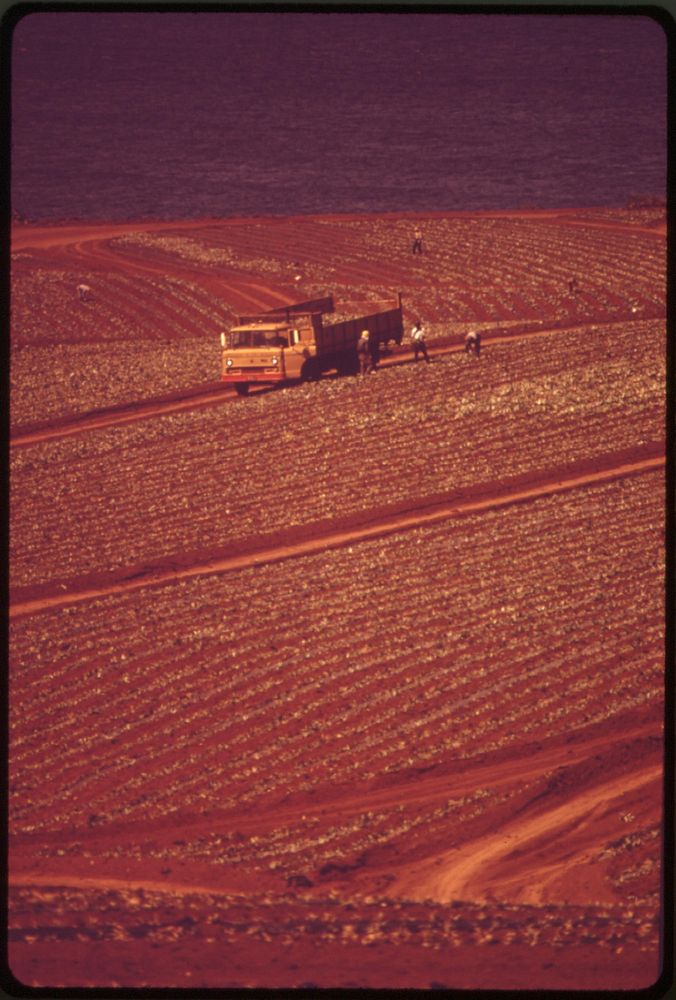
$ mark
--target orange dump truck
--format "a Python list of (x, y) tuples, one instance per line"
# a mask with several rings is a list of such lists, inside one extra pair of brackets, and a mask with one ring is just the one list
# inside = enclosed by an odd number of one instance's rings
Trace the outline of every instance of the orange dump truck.
[(324, 315), (335, 311), (332, 296), (300, 303), (252, 316), (239, 316), (237, 325), (228, 332), (221, 334), (223, 382), (233, 385), (239, 394), (246, 395), (251, 384), (274, 384), (295, 379), (312, 379), (327, 371), (336, 370), (341, 374), (354, 374), (358, 368), (356, 345), (362, 330), (366, 329), (385, 346), (391, 339), (400, 345), (403, 335), (403, 319), (401, 294), (396, 307), (332, 324), (324, 324)]

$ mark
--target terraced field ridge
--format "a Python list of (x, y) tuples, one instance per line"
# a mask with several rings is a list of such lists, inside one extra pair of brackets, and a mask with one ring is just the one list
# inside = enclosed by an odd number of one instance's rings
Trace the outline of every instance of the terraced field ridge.
[[(663, 871), (665, 566), (665, 226), (657, 211), (431, 215), (423, 220), (426, 254), (410, 258), (411, 219), (401, 216), (220, 220), (174, 224), (19, 227), (13, 232), (9, 736), (9, 961), (15, 978), (34, 987), (204, 987), (643, 990), (661, 977), (667, 871)], [(217, 390), (220, 331), (238, 312), (333, 293), (343, 307), (388, 300), (400, 290), (408, 323), (419, 316), (429, 330), (432, 364), (413, 364), (408, 342), (371, 377), (322, 379), (237, 398)], [(485, 330), (482, 356), (470, 359), (460, 348), (470, 326)], [(83, 280), (93, 288), (90, 302), (79, 302), (74, 287)]]

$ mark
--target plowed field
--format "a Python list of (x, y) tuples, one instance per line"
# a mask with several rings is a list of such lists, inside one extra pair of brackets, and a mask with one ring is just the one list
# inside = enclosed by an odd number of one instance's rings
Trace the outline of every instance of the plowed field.
[[(391, 217), (242, 220), (172, 225), (16, 228), (13, 259), (10, 676), (10, 964), (16, 978), (31, 986), (300, 987), (608, 989), (649, 987), (660, 976), (664, 681), (664, 550), (665, 328), (663, 219), (619, 212), (518, 216), (436, 216), (423, 220), (427, 252), (411, 260), (408, 218)], [(429, 329), (433, 363), (409, 364), (406, 349), (369, 378), (329, 378), (241, 398), (198, 395), (219, 378), (218, 335), (236, 313), (332, 292), (341, 304), (385, 301), (398, 291)], [(481, 359), (458, 351), (466, 328), (485, 329)], [(84, 279), (92, 288), (91, 302), (79, 303), (74, 286)]]

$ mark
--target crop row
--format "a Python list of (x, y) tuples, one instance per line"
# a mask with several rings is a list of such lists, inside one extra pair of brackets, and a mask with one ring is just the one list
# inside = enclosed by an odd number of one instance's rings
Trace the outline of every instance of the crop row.
[(351, 233), (354, 259), (365, 249), (390, 255), (393, 265), (409, 268), (413, 277), (453, 288), (465, 286), (477, 291), (477, 301), (481, 303), (481, 290), (500, 295), (504, 291), (532, 295), (541, 307), (546, 299), (560, 303), (569, 299), (568, 281), (575, 275), (580, 293), (591, 290), (597, 295), (603, 289), (622, 295), (631, 303), (633, 295), (651, 299), (656, 293), (663, 302), (665, 275), (664, 245), (659, 241), (635, 232), (620, 233), (514, 220), (428, 220), (425, 226), (427, 255), (412, 257), (409, 250), (408, 229), (404, 222), (389, 223), (381, 220), (369, 226), (369, 238), (359, 239), (360, 223), (328, 223), (332, 243), (341, 227)]
[(327, 782), (359, 780), (451, 757), (465, 758), (544, 734), (567, 732), (660, 698), (662, 661), (661, 520), (660, 475), (653, 474), (600, 487), (334, 551), (153, 590), (142, 596), (108, 598), (12, 624), (11, 755), (12, 822), (17, 830), (85, 823), (91, 813), (102, 823), (118, 817), (161, 815), (179, 808), (240, 803), (283, 790), (304, 790)]
[(112, 249), (122, 251), (126, 257), (134, 257), (138, 251), (143, 251), (143, 257), (154, 256), (168, 264), (168, 271), (171, 271), (171, 262), (197, 264), (203, 267), (221, 270), (226, 269), (258, 275), (273, 275), (277, 281), (293, 279), (293, 268), (290, 261), (286, 266), (286, 273), (274, 255), (264, 253), (253, 256), (234, 251), (225, 241), (213, 239), (211, 230), (207, 230), (206, 237), (197, 238), (193, 235), (162, 235), (154, 233), (133, 233), (111, 240), (109, 244)]
[[(636, 287), (664, 291), (665, 263), (663, 243), (627, 228), (623, 233), (515, 219), (428, 220), (425, 225), (426, 255), (417, 258), (410, 255), (410, 224), (399, 220), (317, 220), (305, 220), (285, 226), (233, 225), (221, 229), (195, 230), (185, 242), (182, 256), (212, 264), (214, 254), (225, 255), (229, 263), (247, 264), (254, 254), (255, 266), (266, 254), (280, 269), (294, 267), (303, 275), (306, 267), (328, 267), (330, 278), (351, 268), (369, 285), (369, 272), (378, 273), (389, 267), (396, 280), (410, 275), (432, 281), (454, 274), (454, 280), (497, 289), (503, 286), (517, 290), (543, 281), (563, 285), (574, 275), (584, 284), (587, 260), (594, 261), (594, 270), (611, 290), (616, 285), (616, 274), (632, 275)], [(630, 262), (641, 259), (641, 271), (631, 270)], [(161, 236), (152, 239), (155, 248), (163, 248)], [(180, 246), (174, 241), (171, 249), (180, 253)]]
[[(200, 286), (172, 277), (138, 277), (112, 271), (88, 274), (41, 267), (22, 267), (15, 275), (12, 287), (12, 342), (16, 347), (49, 346), (70, 343), (96, 343), (103, 352), (107, 342), (119, 343), (126, 340), (161, 341), (201, 337), (217, 340), (219, 331), (233, 322), (233, 313), (222, 300), (216, 299)], [(84, 279), (91, 286), (91, 298), (85, 302), (78, 301), (76, 285)]]
[[(218, 300), (198, 286), (175, 279), (129, 277), (121, 273), (85, 275), (56, 270), (37, 269), (14, 279), (12, 295), (12, 351), (10, 371), (10, 410), (12, 427), (19, 427), (176, 392), (187, 387), (219, 380), (218, 332), (231, 326), (234, 316), (224, 301)], [(94, 298), (89, 303), (78, 302), (75, 292), (76, 283), (84, 278), (91, 284)]]
[(164, 342), (144, 340), (120, 342), (114, 349), (91, 342), (30, 347), (13, 353), (10, 371), (10, 417), (13, 430), (89, 413), (101, 409), (146, 401), (150, 398), (178, 393), (188, 388), (218, 381), (214, 343), (202, 338), (190, 340), (168, 340)]
[(11, 476), (11, 568), (14, 587), (195, 551), (206, 554), (235, 541), (310, 522), (348, 516), (501, 479), (660, 440), (664, 433), (664, 357), (662, 324), (637, 322), (610, 328), (591, 328), (490, 347), (477, 365), (460, 354), (429, 364), (381, 370), (375, 377), (319, 382), (248, 400), (242, 404), (183, 414), (43, 445), (13, 454)]
[[(10, 941), (82, 940), (86, 941), (147, 939), (163, 945), (183, 939), (231, 942), (243, 939), (266, 942), (275, 940), (288, 946), (300, 940), (325, 945), (329, 942), (402, 945), (414, 943), (427, 949), (447, 951), (454, 947), (487, 944), (536, 944), (570, 948), (582, 940), (596, 943), (609, 954), (633, 944), (650, 951), (657, 945), (657, 930), (648, 910), (608, 906), (553, 906), (541, 907), (458, 903), (448, 907), (429, 902), (405, 903), (377, 896), (364, 897), (347, 909), (335, 895), (327, 894), (319, 898), (299, 895), (254, 894), (246, 899), (213, 894), (208, 896), (208, 915), (204, 911), (205, 898), (196, 894), (184, 896), (179, 906), (162, 892), (127, 889), (71, 890), (48, 893), (23, 887), (11, 893)], [(383, 982), (387, 983), (387, 970), (383, 969)]]
[[(244, 223), (186, 233), (180, 238), (142, 234), (132, 237), (161, 260), (169, 255), (209, 267), (222, 266), (224, 262), (255, 273), (267, 273), (287, 282), (300, 273), (304, 290), (317, 295), (332, 289), (346, 299), (356, 283), (376, 297), (402, 291), (413, 311), (430, 312), (417, 302), (418, 286), (437, 289), (443, 302), (434, 312), (436, 320), (445, 315), (449, 321), (547, 317), (550, 322), (577, 317), (625, 315), (633, 308), (663, 310), (665, 290), (665, 259), (663, 242), (629, 228), (622, 232), (510, 219), (431, 219), (425, 223), (426, 254), (414, 258), (410, 253), (410, 223), (385, 219), (340, 221), (306, 220), (277, 227)], [(577, 292), (572, 296), (567, 284), (574, 275), (578, 281)]]
[[(303, 888), (360, 868), (383, 847), (391, 852), (393, 844), (409, 846), (422, 838), (428, 848), (438, 842), (448, 849), (451, 829), (454, 841), (462, 842), (468, 831), (481, 818), (486, 828), (490, 826), (494, 810), (513, 797), (514, 791), (500, 792), (481, 787), (471, 794), (427, 804), (398, 804), (382, 809), (369, 808), (367, 795), (358, 810), (338, 820), (302, 814), (294, 820), (278, 822), (271, 828), (264, 826), (247, 835), (237, 830), (221, 830), (218, 822), (198, 833), (184, 831), (168, 843), (158, 844), (156, 838), (147, 838), (138, 830), (135, 836), (97, 850), (97, 858), (102, 862), (121, 859), (154, 860), (164, 864), (183, 863), (210, 865), (219, 874), (226, 868), (259, 873), (267, 883), (271, 872), (279, 888), (285, 883)], [(79, 841), (67, 852), (72, 856), (88, 857), (87, 847)], [(51, 845), (41, 848), (40, 857), (48, 857), (64, 852)]]

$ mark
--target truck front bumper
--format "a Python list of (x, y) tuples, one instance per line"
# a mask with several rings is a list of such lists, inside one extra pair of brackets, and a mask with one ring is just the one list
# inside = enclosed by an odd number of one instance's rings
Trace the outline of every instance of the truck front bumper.
[(266, 383), (271, 384), (279, 382), (285, 379), (285, 375), (283, 371), (276, 367), (267, 369), (245, 369), (247, 368), (236, 369), (232, 368), (222, 374), (222, 380), (224, 384), (247, 383)]

